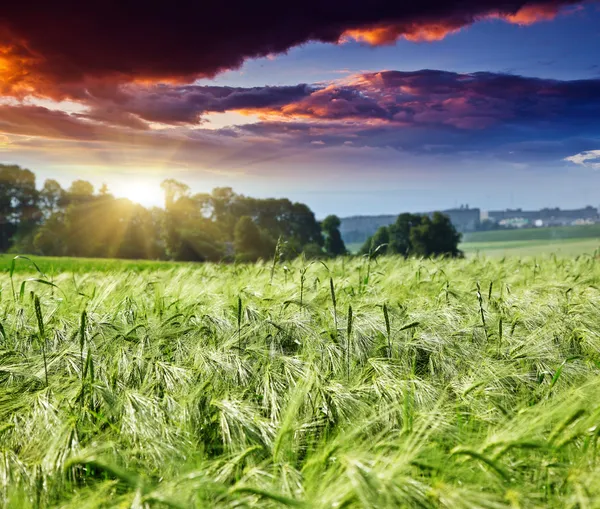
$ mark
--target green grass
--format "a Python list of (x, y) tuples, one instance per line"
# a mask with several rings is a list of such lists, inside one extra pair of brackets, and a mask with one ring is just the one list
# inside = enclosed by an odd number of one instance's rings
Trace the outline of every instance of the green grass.
[(527, 241), (539, 240), (550, 241), (557, 241), (567, 239), (582, 239), (591, 238), (600, 239), (600, 223), (596, 224), (573, 226), (530, 228), (464, 233), (462, 239), (464, 243), (479, 242), (494, 242)]
[(600, 431), (600, 259), (587, 255), (576, 258), (550, 257), (493, 259), (480, 256), (457, 260), (407, 260), (390, 256), (371, 263), (361, 257), (307, 264), (300, 260), (271, 268), (271, 264), (241, 265), (148, 264), (144, 262), (37, 260), (44, 272), (54, 267), (51, 285), (25, 260), (17, 260), (19, 272), (9, 276), (10, 258), (4, 257), (0, 281), (0, 503), (5, 507), (99, 508), (104, 507), (290, 507), (530, 508), (537, 507), (583, 508), (600, 506), (600, 462), (597, 445)]
[[(85, 258), (61, 257), (44, 257), (24, 255), (26, 257), (17, 259), (14, 269), (17, 273), (30, 272), (35, 269), (29, 260), (34, 260), (36, 264), (43, 273), (49, 276), (66, 272), (70, 273), (83, 274), (91, 272), (103, 272), (124, 271), (143, 272), (189, 266), (189, 263), (177, 263), (164, 261)], [(0, 254), (0, 272), (8, 273), (15, 255)]]
[(593, 254), (600, 246), (600, 224), (575, 226), (502, 230), (483, 232), (476, 232), (464, 234), (460, 249), (467, 255), (472, 255), (478, 253), (494, 257), (501, 256), (536, 256), (553, 254), (557, 255), (574, 256), (585, 254)]
[(565, 239), (556, 241), (534, 240), (495, 242), (476, 242), (462, 243), (459, 248), (468, 256), (479, 254), (483, 254), (490, 257), (507, 256), (540, 256), (552, 254), (566, 256), (574, 256), (586, 254), (593, 254), (596, 250), (600, 249), (600, 239), (583, 239), (575, 238), (573, 239)]

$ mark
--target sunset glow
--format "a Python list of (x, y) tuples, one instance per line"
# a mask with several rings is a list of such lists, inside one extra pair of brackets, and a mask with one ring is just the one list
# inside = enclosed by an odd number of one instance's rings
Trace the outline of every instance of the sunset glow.
[[(77, 178), (76, 168), (92, 166), (105, 174), (113, 193), (144, 204), (162, 203), (155, 185), (143, 180), (149, 171), (157, 182), (172, 175), (187, 181), (235, 187), (242, 191), (293, 195), (308, 187), (316, 192), (308, 198), (317, 209), (326, 212), (333, 202), (321, 197), (321, 189), (328, 189), (349, 214), (358, 205), (347, 197), (361, 189), (366, 172), (376, 172), (396, 187), (425, 185), (430, 191), (411, 206), (427, 209), (444, 199), (447, 182), (465, 180), (471, 184), (455, 189), (467, 202), (479, 198), (493, 180), (501, 190), (520, 168), (519, 177), (545, 172), (549, 188), (558, 189), (565, 180), (587, 192), (598, 177), (588, 159), (579, 156), (599, 149), (597, 116), (600, 109), (600, 69), (593, 55), (600, 18), (598, 1), (557, 0), (501, 2), (469, 0), (455, 4), (427, 2), (409, 9), (396, 2), (376, 10), (333, 2), (320, 6), (322, 16), (290, 17), (280, 5), (267, 2), (223, 11), (218, 4), (202, 8), (187, 2), (175, 13), (165, 6), (152, 8), (140, 3), (135, 24), (124, 26), (106, 9), (83, 9), (74, 24), (67, 9), (41, 7), (34, 18), (22, 7), (10, 6), (0, 20), (0, 149), (5, 160), (37, 169), (63, 180)], [(555, 202), (552, 196), (522, 194), (519, 200), (532, 200), (541, 205)], [(136, 186), (123, 186), (119, 176), (143, 175)], [(393, 198), (369, 202), (383, 211), (395, 206)], [(202, 29), (189, 24), (192, 19), (210, 19)], [(507, 189), (497, 203), (517, 199)], [(154, 27), (151, 45), (144, 27)]]
[(148, 207), (159, 206), (163, 204), (164, 200), (164, 194), (160, 187), (159, 183), (142, 179), (134, 179), (125, 184), (118, 186), (113, 189), (113, 192), (116, 197), (121, 197), (126, 198), (135, 203)]

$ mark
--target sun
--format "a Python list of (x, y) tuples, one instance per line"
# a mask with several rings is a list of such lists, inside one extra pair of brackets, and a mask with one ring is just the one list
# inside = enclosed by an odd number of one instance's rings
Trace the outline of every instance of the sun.
[(121, 183), (114, 187), (114, 196), (119, 197), (126, 198), (145, 207), (162, 206), (164, 202), (164, 194), (160, 186), (160, 183), (139, 179)]

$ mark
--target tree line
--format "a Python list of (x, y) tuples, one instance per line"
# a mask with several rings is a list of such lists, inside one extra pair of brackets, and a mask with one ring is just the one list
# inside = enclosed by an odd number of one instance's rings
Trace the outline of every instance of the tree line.
[(435, 211), (431, 217), (426, 214), (418, 214), (404, 213), (399, 215), (394, 224), (380, 227), (373, 236), (369, 237), (362, 246), (358, 253), (374, 257), (384, 254), (399, 254), (406, 257), (411, 256), (429, 257), (442, 255), (452, 257), (462, 256), (462, 252), (458, 248), (461, 237), (447, 215)]
[[(287, 260), (303, 253), (307, 258), (330, 257), (348, 254), (340, 232), (340, 218), (332, 215), (319, 222), (307, 205), (284, 199), (258, 199), (238, 194), (228, 187), (216, 188), (210, 193), (192, 193), (187, 185), (171, 178), (161, 183), (165, 198), (164, 207), (146, 208), (127, 199), (114, 197), (105, 185), (96, 190), (92, 184), (84, 180), (74, 180), (66, 190), (55, 180), (49, 179), (38, 190), (34, 173), (15, 165), (0, 165), (0, 252), (15, 252), (54, 256), (100, 257), (139, 259), (168, 259), (180, 261), (252, 261), (271, 258), (275, 255)], [(383, 252), (432, 256), (439, 254), (457, 255), (460, 237), (445, 215), (436, 214), (428, 224), (423, 217), (411, 215), (408, 233), (404, 224), (379, 230), (369, 242), (367, 253), (374, 256)], [(443, 229), (450, 229), (451, 239)], [(439, 236), (447, 237), (443, 243)]]

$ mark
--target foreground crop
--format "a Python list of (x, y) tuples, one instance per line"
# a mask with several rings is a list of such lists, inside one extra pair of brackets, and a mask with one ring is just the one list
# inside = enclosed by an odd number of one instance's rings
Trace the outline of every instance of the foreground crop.
[(578, 259), (411, 261), (388, 257), (370, 265), (362, 258), (308, 265), (299, 260), (287, 267), (266, 265), (176, 267), (129, 274), (126, 270), (80, 274), (63, 273), (53, 279), (36, 272), (0, 275), (0, 498), (9, 507), (233, 507), (254, 506), (277, 507), (594, 507), (600, 503), (600, 470), (596, 446), (600, 431), (600, 268), (592, 256)]

